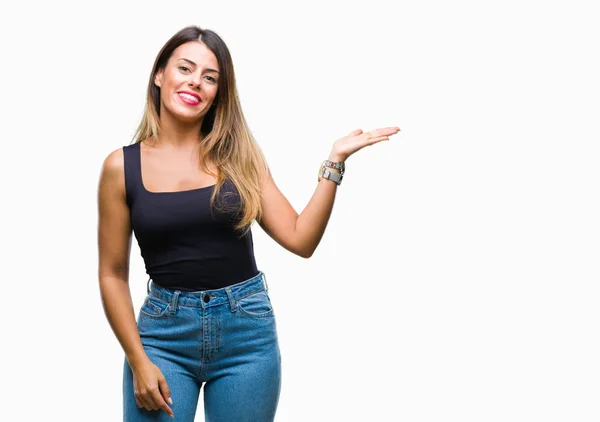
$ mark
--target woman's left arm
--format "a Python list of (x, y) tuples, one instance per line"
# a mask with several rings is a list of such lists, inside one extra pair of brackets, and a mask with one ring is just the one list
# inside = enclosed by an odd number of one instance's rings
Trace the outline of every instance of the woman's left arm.
[[(322, 177), (313, 195), (304, 210), (298, 214), (277, 187), (269, 172), (264, 185), (262, 203), (263, 215), (259, 223), (263, 230), (278, 243), (291, 252), (305, 258), (311, 257), (321, 240), (331, 214), (337, 189), (337, 183)], [(398, 127), (388, 127), (364, 133), (359, 129), (336, 141), (328, 158), (331, 162), (344, 162), (351, 155), (362, 148), (390, 138), (389, 137), (401, 131)], [(339, 173), (339, 169), (329, 168), (330, 171)]]

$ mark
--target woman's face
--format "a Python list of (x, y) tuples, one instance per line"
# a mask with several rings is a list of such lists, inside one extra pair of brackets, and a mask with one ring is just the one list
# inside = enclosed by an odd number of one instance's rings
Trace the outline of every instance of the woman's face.
[(175, 49), (164, 69), (160, 69), (157, 73), (154, 82), (160, 89), (161, 109), (161, 116), (164, 111), (183, 121), (190, 122), (200, 121), (201, 117), (209, 110), (217, 93), (219, 76), (219, 67), (217, 59), (213, 52), (200, 42), (193, 41), (183, 44)]

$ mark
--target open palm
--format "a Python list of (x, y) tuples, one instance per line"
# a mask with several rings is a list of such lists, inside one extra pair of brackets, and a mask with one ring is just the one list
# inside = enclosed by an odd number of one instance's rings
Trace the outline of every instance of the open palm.
[(387, 127), (372, 130), (363, 133), (362, 129), (357, 129), (351, 132), (346, 136), (335, 141), (333, 147), (332, 152), (342, 161), (344, 161), (354, 153), (363, 148), (385, 140), (389, 140), (390, 136), (397, 134), (400, 130), (398, 127)]

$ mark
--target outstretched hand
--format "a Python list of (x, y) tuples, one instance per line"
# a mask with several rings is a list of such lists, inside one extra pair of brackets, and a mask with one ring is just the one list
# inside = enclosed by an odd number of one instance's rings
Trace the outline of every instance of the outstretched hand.
[(401, 130), (397, 127), (387, 127), (373, 130), (363, 133), (362, 129), (358, 129), (351, 132), (346, 136), (335, 141), (332, 150), (331, 157), (337, 162), (344, 161), (354, 153), (363, 148), (385, 140), (389, 140), (389, 137), (396, 134)]

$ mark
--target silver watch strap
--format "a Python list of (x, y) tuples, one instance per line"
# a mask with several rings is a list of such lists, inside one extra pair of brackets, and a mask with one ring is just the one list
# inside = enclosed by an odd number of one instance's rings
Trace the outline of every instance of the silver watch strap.
[(325, 168), (323, 172), (323, 177), (333, 181), (340, 185), (341, 181), (342, 181), (343, 175), (340, 174), (336, 172), (332, 172), (327, 168)]

